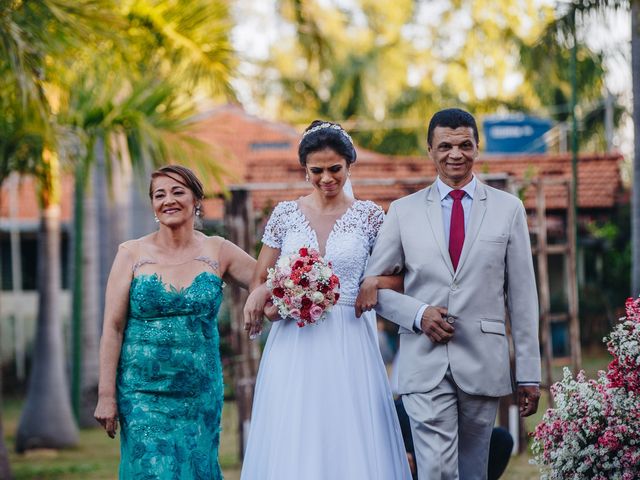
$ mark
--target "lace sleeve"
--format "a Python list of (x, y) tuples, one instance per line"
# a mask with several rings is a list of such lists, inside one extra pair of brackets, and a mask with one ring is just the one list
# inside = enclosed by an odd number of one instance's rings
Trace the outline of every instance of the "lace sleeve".
[(292, 202), (281, 202), (274, 208), (270, 217), (266, 225), (262, 239), (263, 244), (273, 248), (279, 249), (282, 247), (283, 239), (287, 226), (288, 214), (292, 207)]
[(369, 247), (371, 249), (375, 243), (379, 231), (381, 226), (384, 221), (384, 212), (380, 206), (370, 201), (371, 204), (369, 209), (368, 222), (367, 220), (368, 227), (367, 231), (368, 235)]

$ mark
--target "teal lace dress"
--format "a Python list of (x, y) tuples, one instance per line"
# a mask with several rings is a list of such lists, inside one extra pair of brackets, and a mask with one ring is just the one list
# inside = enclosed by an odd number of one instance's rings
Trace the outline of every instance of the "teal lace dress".
[(223, 385), (217, 317), (222, 298), (222, 279), (208, 270), (197, 274), (189, 286), (179, 289), (166, 284), (158, 273), (134, 275), (130, 289), (129, 315), (124, 335), (117, 377), (117, 397), (121, 430), (121, 452), (120, 479), (133, 480), (169, 479), (182, 480), (222, 480), (218, 459), (221, 414), (223, 403)]

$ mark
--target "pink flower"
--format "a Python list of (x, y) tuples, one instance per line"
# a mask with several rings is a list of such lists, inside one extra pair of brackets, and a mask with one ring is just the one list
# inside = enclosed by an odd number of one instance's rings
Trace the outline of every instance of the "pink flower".
[[(562, 380), (551, 387), (551, 392), (556, 402), (556, 407), (547, 410), (542, 421), (535, 429), (532, 448), (536, 462), (548, 478), (583, 480), (605, 480), (611, 478), (626, 480), (640, 478), (640, 299), (629, 299), (626, 304), (626, 317), (619, 322), (605, 340), (607, 347), (613, 358), (606, 372), (599, 372), (597, 380), (589, 379), (581, 372), (574, 378), (567, 368)], [(574, 468), (580, 462), (583, 467), (578, 472)], [(591, 453), (585, 456), (585, 448), (589, 449)]]
[(319, 320), (323, 313), (323, 309), (318, 305), (315, 305), (311, 307), (310, 311), (311, 319), (315, 321)]
[(323, 313), (331, 308), (337, 301), (339, 297), (339, 279), (334, 273), (330, 263), (324, 261), (317, 250), (303, 246), (298, 253), (280, 257), (275, 266), (268, 270), (267, 285), (272, 294), (272, 302), (278, 309), (281, 316), (295, 319), (300, 327), (315, 323), (323, 318)]

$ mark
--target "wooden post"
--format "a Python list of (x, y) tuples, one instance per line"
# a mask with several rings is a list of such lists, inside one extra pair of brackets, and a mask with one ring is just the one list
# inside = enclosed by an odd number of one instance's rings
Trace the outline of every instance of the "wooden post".
[(551, 338), (550, 321), (550, 296), (548, 266), (546, 209), (544, 184), (542, 180), (535, 182), (536, 188), (536, 223), (537, 243), (536, 247), (537, 255), (540, 316), (540, 338), (543, 348), (543, 363), (545, 370), (545, 374), (544, 381), (547, 388), (551, 386), (552, 382), (552, 359), (553, 355)]
[[(251, 415), (254, 387), (260, 355), (258, 343), (254, 341), (250, 341), (243, 327), (243, 308), (248, 295), (246, 291), (238, 287), (231, 285), (229, 289), (232, 340), (232, 347), (235, 354), (233, 366), (234, 383), (238, 417), (239, 456), (243, 458)], [(224, 221), (228, 239), (242, 249), (251, 254), (254, 250), (255, 240), (254, 218), (250, 192), (245, 189), (233, 189), (230, 198), (225, 203)]]
[[(582, 360), (580, 338), (579, 309), (578, 300), (577, 269), (577, 253), (576, 230), (578, 229), (573, 227), (576, 221), (574, 216), (577, 209), (573, 206), (568, 208), (567, 223), (567, 238), (568, 254), (566, 257), (567, 264), (569, 316), (569, 329), (572, 367), (575, 375), (582, 367)], [(576, 184), (567, 182), (567, 193), (570, 203), (575, 202), (576, 196), (574, 190)]]

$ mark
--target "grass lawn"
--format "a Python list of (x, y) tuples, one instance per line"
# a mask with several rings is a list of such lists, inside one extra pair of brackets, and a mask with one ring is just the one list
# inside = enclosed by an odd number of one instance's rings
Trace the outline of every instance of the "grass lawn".
[[(100, 429), (88, 429), (80, 431), (80, 442), (76, 448), (59, 451), (53, 450), (35, 450), (22, 455), (14, 454), (15, 435), (22, 402), (15, 399), (5, 399), (2, 414), (5, 437), (10, 454), (11, 467), (16, 480), (51, 480), (55, 479), (84, 480), (108, 480), (118, 479), (119, 444), (118, 435), (113, 441)], [(223, 411), (223, 432), (220, 451), (220, 461), (226, 480), (238, 480), (240, 476), (240, 464), (237, 453), (236, 416), (235, 403), (227, 402)]]
[[(119, 441), (109, 439), (101, 429), (81, 430), (79, 447), (62, 451), (48, 450), (31, 451), (23, 455), (13, 454), (15, 434), (22, 403), (20, 399), (5, 399), (2, 414), (7, 444), (10, 451), (10, 460), (16, 480), (29, 479), (110, 480), (117, 478), (119, 455)], [(237, 414), (234, 402), (227, 402), (223, 411), (223, 428), (220, 451), (220, 461), (226, 480), (239, 480), (241, 464), (238, 456), (237, 433)], [(529, 464), (530, 455), (523, 454), (512, 458), (506, 472), (502, 478), (506, 480), (526, 480), (539, 478), (537, 467)], [(606, 352), (592, 352), (584, 358), (584, 368), (589, 377), (594, 377), (597, 370), (605, 368), (610, 359)], [(528, 432), (532, 430), (541, 419), (549, 400), (544, 393), (538, 413), (526, 420)], [(557, 380), (561, 378), (563, 361), (559, 360), (554, 365), (553, 377)]]

